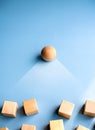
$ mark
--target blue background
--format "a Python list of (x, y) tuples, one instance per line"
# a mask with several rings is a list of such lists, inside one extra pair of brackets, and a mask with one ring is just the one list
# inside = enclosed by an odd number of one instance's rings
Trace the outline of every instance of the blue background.
[[(2, 108), (3, 101), (6, 100), (17, 101), (19, 105), (18, 113), (16, 118), (11, 118), (5, 117), (0, 114), (0, 127), (7, 126), (11, 130), (19, 130), (22, 124), (23, 123), (36, 125), (38, 130), (46, 130), (49, 128), (47, 127), (49, 120), (56, 119), (64, 119), (65, 129), (72, 130), (79, 124), (81, 124), (91, 129), (95, 129), (93, 124), (95, 123), (94, 118), (85, 117), (81, 114), (80, 109), (85, 101), (86, 98), (95, 99), (94, 94), (92, 97), (92, 89), (94, 93), (95, 91), (94, 87), (95, 85), (94, 81), (95, 77), (95, 29), (95, 0), (0, 0), (0, 108)], [(76, 105), (72, 118), (69, 120), (63, 118), (57, 115), (57, 109), (63, 99), (68, 100), (75, 103)], [(37, 99), (39, 108), (39, 114), (32, 116), (26, 117), (22, 110), (22, 101), (31, 98), (34, 97)], [(39, 56), (41, 49), (47, 45), (51, 45), (55, 47), (57, 51), (57, 59), (50, 63), (42, 62)], [(67, 70), (71, 74), (73, 78), (62, 78), (67, 74)], [(65, 72), (66, 67), (66, 74)]]

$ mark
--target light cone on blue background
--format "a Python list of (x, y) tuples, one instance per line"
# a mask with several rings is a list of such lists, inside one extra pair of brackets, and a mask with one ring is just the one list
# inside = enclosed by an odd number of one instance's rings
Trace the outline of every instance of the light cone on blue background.
[[(58, 119), (63, 119), (62, 117), (58, 116), (57, 112), (58, 110), (58, 108), (63, 99), (66, 100), (73, 102), (76, 104), (77, 103), (76, 98), (78, 101), (81, 89), (78, 88), (78, 82), (76, 78), (73, 75), (59, 60), (55, 59), (54, 61), (50, 62), (39, 61), (22, 77), (13, 88), (14, 89), (10, 90), (9, 89), (8, 98), (11, 99), (11, 94), (14, 95), (14, 99), (13, 97), (12, 100), (15, 99), (14, 100), (18, 101), (20, 108), (22, 105), (22, 101), (25, 100), (33, 98), (36, 98), (38, 103), (39, 110), (39, 114), (33, 115), (28, 117), (24, 116), (24, 112), (23, 114), (18, 116), (15, 120), (19, 119), (21, 121), (17, 124), (19, 124), (19, 127), (23, 122), (24, 121), (26, 123), (34, 124), (41, 130), (48, 125), (49, 121), (49, 120)], [(64, 118), (65, 124), (65, 128), (69, 129), (73, 128), (74, 113), (73, 112), (73, 116), (67, 123), (65, 119)], [(8, 121), (8, 125), (11, 126), (11, 124), (13, 121), (12, 119), (10, 124)]]

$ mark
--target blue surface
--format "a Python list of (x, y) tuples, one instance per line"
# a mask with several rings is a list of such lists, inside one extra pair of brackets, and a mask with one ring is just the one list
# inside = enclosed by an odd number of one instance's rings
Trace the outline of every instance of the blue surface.
[[(37, 0), (0, 0), (0, 62), (0, 106), (1, 108), (4, 100), (8, 100), (17, 101), (19, 105), (19, 109), (16, 118), (3, 117), (0, 113), (0, 127), (7, 126), (11, 130), (20, 130), (22, 123), (31, 124), (36, 125), (38, 130), (48, 130), (48, 126), (49, 120), (56, 119), (64, 119), (65, 129), (72, 130), (79, 124), (81, 124), (89, 128), (95, 130), (94, 126), (95, 122), (94, 118), (90, 118), (82, 115), (79, 111), (87, 98), (95, 100), (95, 95), (94, 97), (95, 89), (94, 90), (95, 82), (95, 0), (76, 0)], [(70, 120), (65, 119), (57, 115), (57, 109), (63, 99), (68, 100), (76, 104), (73, 114)], [(32, 116), (26, 117), (23, 112), (22, 107), (22, 101), (28, 99), (32, 98), (34, 96), (37, 100), (39, 108), (39, 114)], [(39, 56), (41, 49), (46, 45), (51, 45), (55, 47), (57, 51), (57, 59), (52, 62), (48, 63), (41, 60)]]

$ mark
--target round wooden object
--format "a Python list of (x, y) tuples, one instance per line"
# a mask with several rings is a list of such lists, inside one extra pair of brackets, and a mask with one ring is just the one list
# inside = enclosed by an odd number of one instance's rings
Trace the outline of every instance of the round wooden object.
[(55, 59), (56, 55), (56, 51), (54, 47), (50, 46), (47, 46), (43, 48), (41, 52), (41, 56), (43, 60), (48, 61), (53, 61), (51, 60)]

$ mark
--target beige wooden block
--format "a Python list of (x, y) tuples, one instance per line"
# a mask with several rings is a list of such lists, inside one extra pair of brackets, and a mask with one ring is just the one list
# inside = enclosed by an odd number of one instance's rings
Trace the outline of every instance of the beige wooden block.
[(21, 130), (36, 130), (36, 126), (25, 124), (23, 124), (21, 128)]
[(0, 128), (0, 130), (10, 130), (6, 127), (2, 128)]
[(36, 99), (29, 99), (31, 100), (27, 100), (23, 102), (25, 114), (28, 115), (26, 116), (38, 113), (38, 108), (37, 104)]
[(78, 130), (91, 130), (81, 125), (77, 125), (79, 126), (75, 129)]
[(49, 124), (50, 126), (50, 130), (64, 130), (64, 127), (63, 120), (59, 119), (61, 120), (51, 120)]
[(65, 101), (63, 100), (58, 111), (58, 113), (61, 117), (62, 116), (66, 118), (70, 118), (71, 116), (75, 105), (74, 104), (67, 101)]
[(95, 115), (95, 101), (87, 100), (85, 104), (84, 111), (84, 115), (90, 116), (94, 117)]
[(3, 108), (2, 107), (2, 112), (1, 113), (6, 116), (12, 117), (16, 117), (17, 110), (18, 108), (18, 104), (16, 102), (8, 101), (4, 101)]

